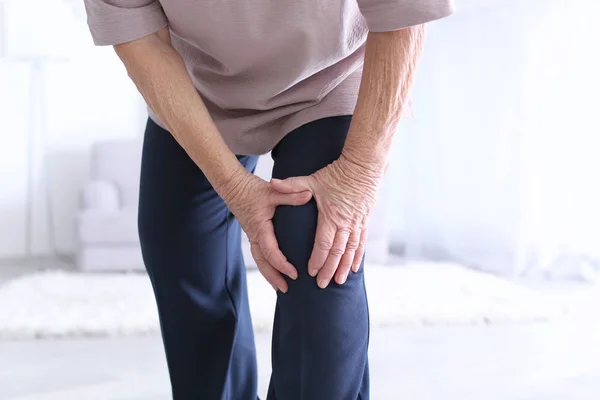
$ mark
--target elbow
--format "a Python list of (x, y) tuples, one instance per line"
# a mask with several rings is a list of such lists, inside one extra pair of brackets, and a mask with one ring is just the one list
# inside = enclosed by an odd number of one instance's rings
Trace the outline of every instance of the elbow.
[(166, 27), (161, 30), (136, 40), (117, 44), (113, 46), (114, 51), (123, 63), (127, 71), (128, 76), (133, 79), (135, 78), (133, 75), (138, 68), (133, 68), (136, 66), (148, 65), (148, 58), (154, 55), (163, 55), (167, 52), (174, 51), (171, 44), (169, 29)]

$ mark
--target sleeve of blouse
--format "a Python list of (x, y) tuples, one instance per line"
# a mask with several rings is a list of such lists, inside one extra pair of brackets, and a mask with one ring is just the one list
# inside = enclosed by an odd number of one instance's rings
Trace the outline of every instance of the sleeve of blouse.
[(96, 45), (115, 45), (135, 40), (159, 31), (168, 25), (168, 21), (158, 0), (84, 0), (87, 16), (88, 25), (92, 35), (93, 40)]
[(449, 16), (454, 12), (454, 0), (358, 0), (359, 7), (367, 23), (369, 30), (373, 32), (382, 32), (399, 30), (412, 26), (421, 24)]

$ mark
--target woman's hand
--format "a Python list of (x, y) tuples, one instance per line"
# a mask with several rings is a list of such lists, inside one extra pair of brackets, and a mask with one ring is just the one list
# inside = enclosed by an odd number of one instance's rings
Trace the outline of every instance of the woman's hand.
[(281, 272), (295, 281), (298, 275), (296, 270), (280, 250), (275, 235), (272, 220), (276, 207), (280, 205), (298, 206), (307, 203), (311, 198), (311, 193), (307, 191), (297, 191), (287, 194), (276, 191), (271, 184), (244, 170), (228, 182), (227, 187), (223, 192), (222, 196), (229, 208), (236, 217), (242, 228), (248, 236), (251, 246), (252, 255), (256, 262), (260, 272), (272, 286), (276, 290), (286, 293), (288, 288), (286, 280), (282, 277)]
[(342, 156), (338, 160), (309, 176), (288, 178), (284, 180), (273, 179), (271, 183), (275, 189), (283, 194), (302, 193), (309, 190), (316, 200), (318, 209), (318, 222), (314, 247), (308, 266), (309, 275), (317, 278), (318, 286), (325, 289), (333, 277), (338, 284), (344, 284), (350, 271), (358, 272), (365, 250), (367, 220), (375, 205), (378, 187), (382, 176)]

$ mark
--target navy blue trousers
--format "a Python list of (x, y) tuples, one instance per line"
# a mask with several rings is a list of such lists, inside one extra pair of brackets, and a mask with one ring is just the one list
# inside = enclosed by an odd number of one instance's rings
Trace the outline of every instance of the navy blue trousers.
[[(257, 370), (254, 338), (248, 300), (245, 270), (241, 248), (241, 229), (236, 220), (200, 170), (168, 132), (149, 120), (144, 138), (139, 209), (139, 231), (144, 261), (155, 292), (174, 400), (257, 400)], [(369, 319), (363, 272), (351, 273), (344, 286), (333, 282), (323, 291), (308, 274), (307, 266), (314, 242), (317, 218), (316, 202), (312, 201), (301, 207), (282, 206), (277, 208), (273, 221), (280, 249), (300, 273), (296, 281), (288, 280), (288, 294), (278, 293), (272, 342), (272, 373), (267, 400), (365, 400), (369, 398), (369, 380), (367, 354), (369, 334)], [(282, 179), (293, 176), (309, 175), (339, 158), (351, 120), (350, 116), (321, 119), (302, 126), (285, 137), (272, 152), (274, 163), (273, 177)], [(257, 163), (257, 156), (237, 156), (248, 171), (253, 171)]]

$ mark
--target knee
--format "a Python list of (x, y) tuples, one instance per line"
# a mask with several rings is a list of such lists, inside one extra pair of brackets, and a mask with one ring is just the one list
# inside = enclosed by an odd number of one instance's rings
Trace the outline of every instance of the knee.
[(295, 266), (300, 276), (307, 272), (307, 266), (313, 247), (316, 230), (318, 212), (316, 202), (312, 200), (303, 206), (281, 206), (277, 207), (273, 220), (274, 228), (279, 247), (288, 260)]
[(281, 206), (277, 208), (273, 220), (276, 236), (280, 249), (286, 257), (298, 271), (298, 279), (294, 281), (288, 279), (289, 293), (280, 296), (279, 303), (283, 308), (289, 308), (292, 313), (298, 312), (297, 316), (306, 315), (305, 311), (310, 311), (311, 318), (323, 318), (325, 325), (335, 324), (335, 316), (345, 316), (349, 313), (359, 314), (366, 311), (366, 296), (364, 288), (364, 278), (362, 269), (355, 273), (351, 272), (346, 282), (342, 285), (333, 282), (325, 289), (319, 288), (314, 277), (308, 275), (308, 262), (313, 251), (317, 222), (318, 212), (316, 203), (312, 201), (305, 205), (296, 207), (288, 206)]
[[(310, 278), (310, 282), (316, 285), (315, 278), (308, 276), (308, 262), (311, 256), (315, 242), (318, 217), (318, 209), (315, 201), (313, 200), (302, 206), (281, 206), (277, 208), (273, 218), (273, 222), (276, 238), (280, 249), (286, 257), (297, 270), (300, 278)], [(363, 280), (363, 267), (356, 273), (350, 272), (346, 284), (342, 285), (337, 285), (333, 279), (328, 288), (345, 292), (358, 291), (362, 290)]]

